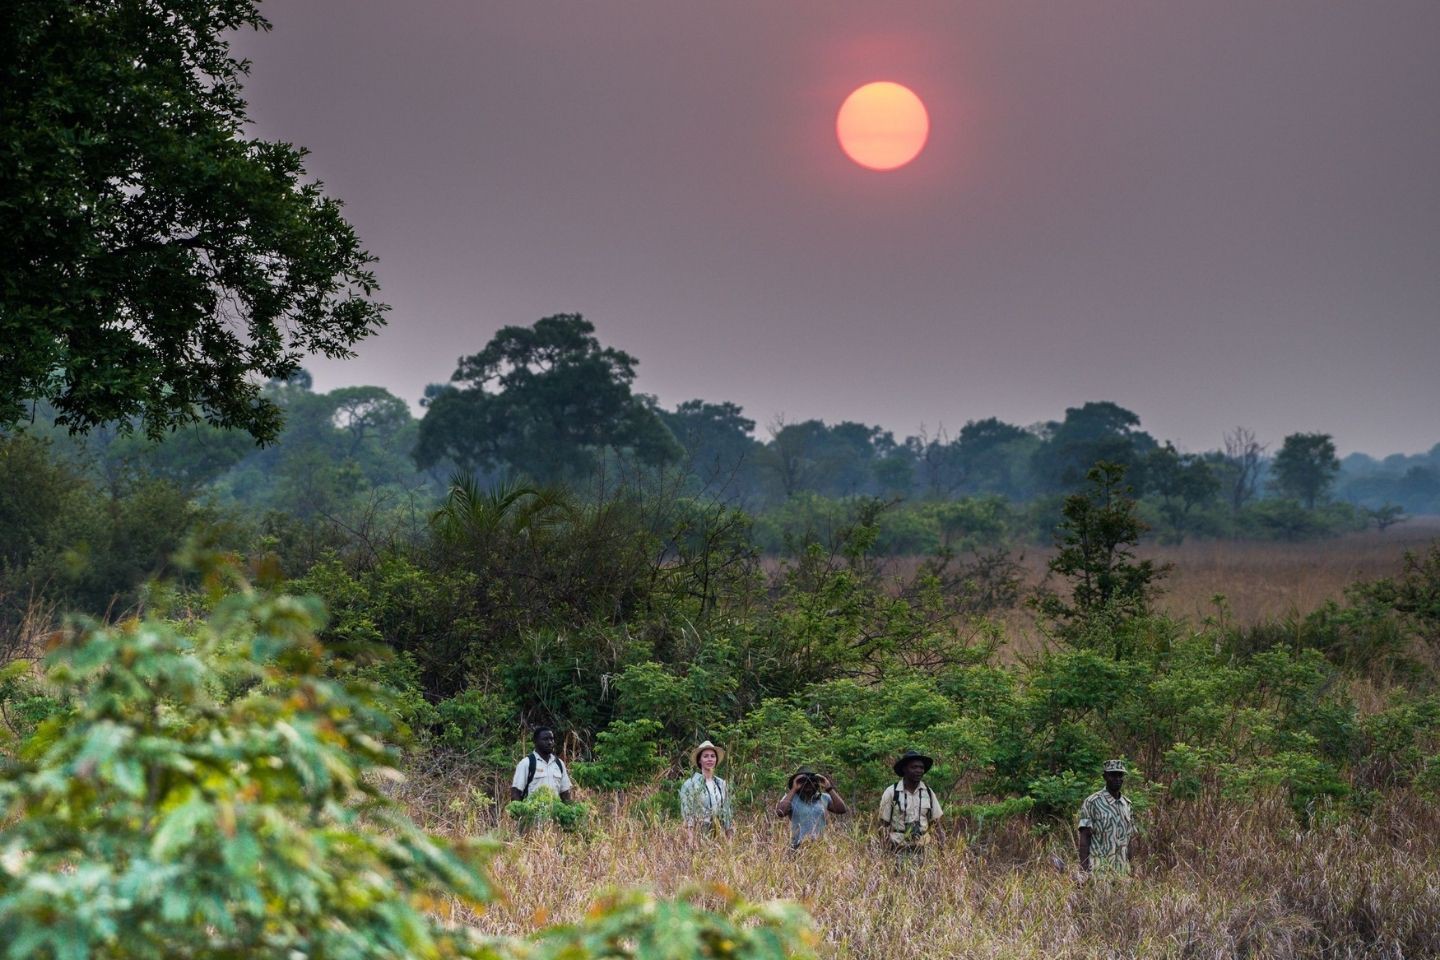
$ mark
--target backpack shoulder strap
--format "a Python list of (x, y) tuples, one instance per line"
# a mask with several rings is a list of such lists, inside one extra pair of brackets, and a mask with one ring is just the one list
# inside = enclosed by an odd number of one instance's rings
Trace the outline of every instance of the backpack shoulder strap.
[(529, 791), (537, 770), (537, 760), (533, 750), (528, 757), (528, 770), (521, 799), (523, 800), (528, 798)]

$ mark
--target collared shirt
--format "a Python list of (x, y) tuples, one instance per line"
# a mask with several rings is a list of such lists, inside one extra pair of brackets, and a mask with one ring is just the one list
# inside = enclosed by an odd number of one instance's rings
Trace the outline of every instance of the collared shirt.
[(928, 785), (921, 781), (914, 792), (904, 789), (903, 782), (897, 796), (896, 784), (887, 787), (882, 796), (879, 811), (880, 819), (891, 827), (889, 835), (893, 843), (903, 846), (915, 846), (930, 843), (930, 825), (941, 818), (943, 813), (938, 799)]
[(553, 754), (548, 761), (533, 752), (518, 762), (512, 782), (512, 788), (524, 792), (528, 775), (530, 757), (534, 758), (536, 763), (534, 777), (530, 781), (530, 790), (525, 799), (533, 797), (539, 789), (548, 789), (558, 796), (572, 789), (572, 784), (568, 772), (557, 756)]
[(730, 828), (733, 822), (733, 812), (728, 789), (724, 780), (716, 775), (708, 780), (698, 770), (682, 784), (679, 793), (682, 819), (688, 824), (700, 823)]
[(1091, 832), (1090, 855), (1092, 868), (1128, 872), (1128, 845), (1135, 833), (1130, 802), (1126, 797), (1115, 798), (1104, 788), (1084, 799), (1079, 814), (1078, 827), (1089, 828)]
[(829, 793), (823, 792), (817, 794), (812, 800), (807, 802), (798, 794), (792, 797), (790, 803), (791, 839), (792, 845), (797, 847), (806, 839), (820, 836), (826, 827), (826, 814), (831, 804), (831, 797)]

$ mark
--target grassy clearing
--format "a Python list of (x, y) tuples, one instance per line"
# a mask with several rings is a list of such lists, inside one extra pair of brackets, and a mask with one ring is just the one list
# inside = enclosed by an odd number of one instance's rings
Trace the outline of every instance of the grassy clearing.
[[(1370, 531), (1324, 540), (1295, 543), (1255, 541), (1193, 540), (1177, 546), (1146, 543), (1137, 551), (1140, 558), (1173, 565), (1156, 604), (1157, 611), (1194, 624), (1216, 615), (1215, 596), (1225, 596), (1229, 621), (1240, 627), (1307, 613), (1329, 600), (1342, 600), (1345, 588), (1358, 581), (1397, 575), (1406, 551), (1423, 552), (1440, 534), (1440, 517), (1416, 517), (1383, 533)], [(1032, 612), (1023, 608), (1000, 615), (1011, 653), (1027, 654), (1038, 649), (1043, 639)], [(1052, 548), (1030, 546), (1016, 551), (1025, 575), (1024, 586), (1027, 591), (1044, 580)], [(888, 572), (897, 576), (912, 576), (921, 559), (905, 558), (893, 561)]]
[[(509, 899), (482, 914), (460, 916), (487, 932), (522, 935), (541, 922), (574, 921), (592, 899), (613, 885), (644, 886), (669, 895), (695, 883), (720, 885), (751, 899), (786, 898), (802, 902), (815, 917), (823, 956), (883, 960), (934, 960), (941, 957), (1169, 957), (1380, 958), (1440, 956), (1440, 814), (1432, 803), (1397, 794), (1362, 816), (1332, 817), (1322, 810), (1305, 829), (1279, 798), (1246, 805), (1213, 797), (1191, 802), (1160, 801), (1142, 819), (1146, 834), (1133, 879), (1077, 884), (1071, 832), (1065, 827), (1043, 831), (1018, 821), (978, 834), (973, 824), (952, 824), (950, 837), (933, 849), (918, 883), (897, 870), (871, 830), (870, 798), (852, 798), (865, 810), (795, 857), (788, 852), (784, 824), (753, 811), (738, 824), (735, 841), (688, 849), (675, 822), (654, 823), (629, 813), (621, 800), (601, 800), (594, 836), (583, 838), (543, 832), (521, 837), (500, 825), (509, 842), (494, 871)], [(465, 833), (496, 829), (494, 815), (434, 786), (411, 795), (412, 811), (436, 827)]]

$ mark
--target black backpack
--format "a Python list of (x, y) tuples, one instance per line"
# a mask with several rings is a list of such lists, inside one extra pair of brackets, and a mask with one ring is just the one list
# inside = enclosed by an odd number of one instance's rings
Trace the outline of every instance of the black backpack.
[[(522, 800), (527, 799), (531, 785), (537, 770), (537, 757), (533, 750), (528, 757), (528, 769), (524, 787), (522, 791)], [(568, 775), (563, 761), (557, 754), (554, 758), (556, 762), (560, 765), (562, 771), (562, 775)]]

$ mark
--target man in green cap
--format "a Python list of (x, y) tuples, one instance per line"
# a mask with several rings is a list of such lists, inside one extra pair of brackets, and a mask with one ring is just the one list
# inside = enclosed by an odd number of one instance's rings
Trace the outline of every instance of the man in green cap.
[(1085, 799), (1080, 808), (1078, 823), (1078, 852), (1081, 874), (1088, 875), (1092, 871), (1129, 874), (1130, 849), (1135, 834), (1130, 801), (1121, 794), (1127, 767), (1122, 760), (1114, 759), (1105, 761), (1102, 770), (1105, 786)]

